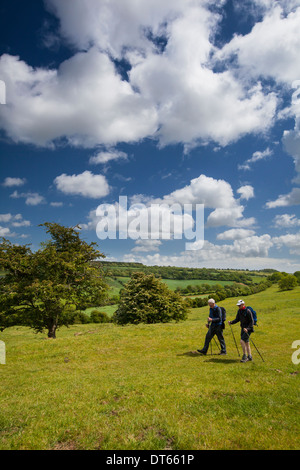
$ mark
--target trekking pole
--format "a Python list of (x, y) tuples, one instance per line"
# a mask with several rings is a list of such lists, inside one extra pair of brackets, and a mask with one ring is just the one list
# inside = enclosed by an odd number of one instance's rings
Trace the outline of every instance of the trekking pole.
[(240, 355), (237, 344), (235, 338), (232, 328), (231, 324), (229, 322), (231, 330), (234, 341), (238, 354), (239, 358), (240, 356)]
[(261, 354), (253, 341), (249, 334), (247, 332), (248, 337), (251, 341), (255, 348), (261, 358), (263, 362), (265, 362)]
[(215, 342), (215, 343), (220, 351), (221, 351), (220, 347), (217, 342), (214, 336), (213, 338)]
[[(217, 342), (214, 336), (213, 337), (213, 338), (215, 342), (216, 345), (220, 351), (221, 351), (220, 347)], [(211, 356), (212, 354), (212, 341), (210, 342), (211, 348)], [(211, 331), (211, 323), (208, 327)]]
[[(213, 355), (212, 348), (212, 341), (210, 341), (210, 347), (211, 355)], [(210, 332), (211, 324), (210, 326), (208, 321), (207, 325), (206, 325)]]

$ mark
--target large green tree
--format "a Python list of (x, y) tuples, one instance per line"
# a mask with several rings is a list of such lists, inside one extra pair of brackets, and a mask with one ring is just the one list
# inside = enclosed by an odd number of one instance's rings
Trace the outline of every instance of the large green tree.
[(166, 284), (152, 274), (149, 275), (139, 272), (133, 274), (130, 280), (120, 292), (120, 301), (119, 306), (113, 317), (113, 321), (119, 324), (134, 323), (134, 324), (143, 323), (150, 323), (169, 322), (173, 320), (177, 321), (186, 319), (188, 309), (186, 304), (179, 294), (172, 291), (168, 288)]
[(290, 290), (294, 289), (297, 286), (298, 282), (297, 277), (291, 274), (287, 274), (280, 279), (278, 284), (280, 289), (283, 290)]
[(51, 238), (42, 244), (38, 251), (32, 252), (28, 245), (18, 246), (3, 238), (0, 247), (0, 269), (4, 270), (6, 274), (0, 281), (0, 329), (16, 324), (28, 326), (39, 332), (47, 330), (49, 338), (55, 338), (57, 329), (62, 325), (69, 326), (73, 321), (75, 309), (84, 309), (90, 306), (101, 305), (107, 293), (107, 287), (99, 266), (94, 266), (91, 262), (97, 259), (106, 257), (96, 249), (96, 243), (89, 244), (81, 239), (77, 228), (68, 228), (56, 223), (46, 223), (42, 225)]

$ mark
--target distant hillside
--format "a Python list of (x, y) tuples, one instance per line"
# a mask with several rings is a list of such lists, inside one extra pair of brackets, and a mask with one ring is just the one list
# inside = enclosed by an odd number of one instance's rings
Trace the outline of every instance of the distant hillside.
[(146, 266), (140, 263), (111, 262), (107, 261), (98, 262), (99, 263), (107, 276), (111, 278), (124, 277), (131, 277), (132, 272), (141, 271), (148, 274), (152, 273), (156, 276), (164, 279), (181, 280), (199, 280), (222, 281), (230, 281), (242, 283), (247, 285), (260, 282), (264, 278), (274, 272), (275, 270), (257, 271), (225, 269), (203, 268), (194, 268), (167, 266)]

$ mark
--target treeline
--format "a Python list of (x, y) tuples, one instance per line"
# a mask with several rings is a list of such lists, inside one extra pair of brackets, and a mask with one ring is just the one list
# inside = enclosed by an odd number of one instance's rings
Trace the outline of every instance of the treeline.
[(179, 293), (179, 294), (184, 296), (189, 295), (199, 295), (213, 292), (222, 291), (224, 286), (218, 283), (214, 284), (202, 283), (201, 284), (195, 285), (188, 285), (185, 287), (179, 287), (181, 286), (176, 287), (175, 292)]
[(177, 280), (198, 280), (196, 279), (215, 281), (232, 281), (247, 284), (253, 284), (252, 275), (249, 271), (222, 270), (202, 268), (188, 268), (168, 266), (146, 266), (140, 263), (104, 262), (101, 261), (100, 264), (107, 277), (118, 277), (116, 276), (130, 277), (134, 271), (140, 271), (146, 274), (154, 274), (155, 277), (160, 277), (164, 279)]
[(231, 285), (225, 286), (215, 292), (211, 295), (207, 297), (190, 298), (186, 298), (185, 301), (190, 308), (197, 308), (207, 306), (208, 300), (212, 295), (216, 302), (217, 303), (227, 298), (234, 297), (242, 297), (261, 292), (265, 290), (272, 285), (272, 282), (268, 280), (264, 280), (258, 284), (249, 286), (245, 286), (233, 284)]

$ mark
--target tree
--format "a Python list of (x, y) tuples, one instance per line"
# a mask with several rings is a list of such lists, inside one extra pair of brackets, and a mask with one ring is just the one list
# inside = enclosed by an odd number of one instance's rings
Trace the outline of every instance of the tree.
[(76, 309), (82, 309), (101, 304), (105, 298), (108, 287), (104, 281), (100, 267), (91, 265), (91, 261), (105, 257), (95, 247), (95, 243), (88, 244), (80, 238), (77, 228), (68, 228), (55, 223), (47, 223), (40, 225), (47, 228), (46, 232), (51, 235), (51, 239), (41, 244), (41, 249), (33, 253), (28, 245), (20, 246), (13, 245), (7, 240), (3, 238), (0, 247), (0, 267), (7, 273), (0, 281), (0, 328), (3, 329), (14, 324), (19, 324), (33, 328), (37, 333), (47, 329), (49, 338), (55, 338), (57, 329), (63, 325), (67, 326), (72, 324)]
[(274, 282), (278, 282), (285, 276), (280, 272), (276, 272), (272, 274), (267, 278), (271, 281)]
[(119, 306), (113, 317), (113, 321), (119, 324), (123, 324), (132, 323), (136, 324), (141, 323), (157, 323), (161, 322), (165, 323), (173, 320), (178, 321), (186, 319), (188, 308), (179, 294), (170, 290), (160, 279), (156, 278), (154, 274), (134, 273), (120, 294), (120, 301)]
[(278, 284), (280, 289), (283, 290), (291, 290), (295, 287), (297, 286), (298, 282), (297, 277), (293, 275), (290, 274), (284, 275)]
[(298, 284), (300, 284), (300, 271), (296, 271), (295, 273), (294, 271), (294, 275), (297, 279)]

